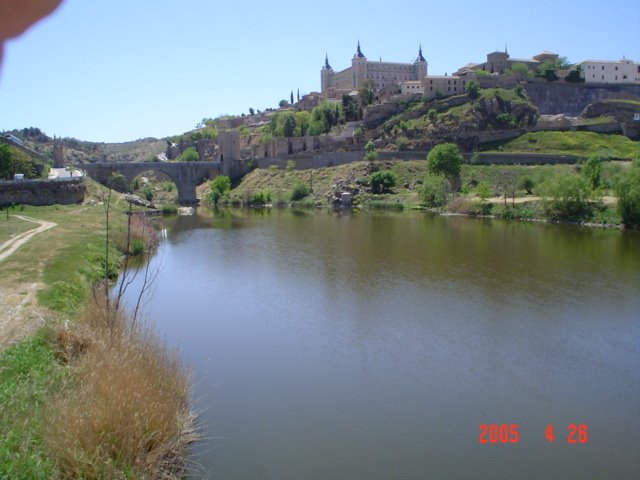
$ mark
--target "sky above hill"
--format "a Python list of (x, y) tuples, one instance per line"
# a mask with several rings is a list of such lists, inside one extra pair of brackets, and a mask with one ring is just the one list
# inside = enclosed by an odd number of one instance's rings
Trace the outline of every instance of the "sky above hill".
[(201, 119), (274, 107), (293, 92), (320, 91), (320, 72), (326, 52), (335, 71), (349, 67), (358, 39), (368, 60), (413, 62), (420, 43), (429, 65), (429, 74), (450, 74), (465, 64), (484, 62), (487, 53), (507, 47), (511, 57), (528, 58), (547, 49), (576, 62), (588, 59), (618, 60), (624, 56), (640, 62), (640, 2), (636, 0), (538, 0), (531, 2), (460, 0), (456, 2), (407, 1), (398, 3), (376, 0), (349, 2), (330, 0), (318, 3), (283, 0), (278, 2), (216, 2), (204, 0), (116, 0), (106, 1), (66, 0), (55, 13), (6, 45), (4, 63), (0, 77), (0, 130), (37, 126), (49, 135), (68, 136), (85, 140), (111, 142), (172, 135), (192, 129)]

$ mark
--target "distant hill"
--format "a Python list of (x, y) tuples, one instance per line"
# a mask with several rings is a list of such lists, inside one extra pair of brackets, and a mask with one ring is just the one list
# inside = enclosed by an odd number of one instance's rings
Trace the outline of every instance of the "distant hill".
[(167, 145), (165, 139), (147, 138), (119, 143), (104, 143), (84, 141), (69, 137), (53, 139), (36, 127), (30, 127), (2, 132), (12, 134), (23, 140), (26, 146), (48, 158), (53, 159), (53, 148), (54, 142), (60, 142), (64, 147), (65, 163), (90, 163), (99, 161), (104, 162), (142, 162), (154, 159), (156, 155), (164, 151)]

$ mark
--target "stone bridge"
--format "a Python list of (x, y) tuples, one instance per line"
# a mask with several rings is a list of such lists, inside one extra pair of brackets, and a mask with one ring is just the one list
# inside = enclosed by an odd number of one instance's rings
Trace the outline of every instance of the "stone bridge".
[(106, 162), (77, 165), (77, 168), (86, 172), (87, 176), (107, 186), (113, 172), (122, 174), (128, 184), (132, 183), (136, 176), (148, 171), (162, 172), (171, 178), (176, 185), (178, 192), (178, 200), (181, 205), (192, 205), (197, 203), (196, 186), (200, 184), (205, 180), (210, 179), (222, 174), (222, 162), (149, 162), (127, 163)]

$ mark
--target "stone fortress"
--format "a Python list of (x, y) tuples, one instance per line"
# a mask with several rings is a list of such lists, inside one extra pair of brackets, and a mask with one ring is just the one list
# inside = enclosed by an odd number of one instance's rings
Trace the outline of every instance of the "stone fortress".
[[(343, 94), (351, 94), (362, 87), (367, 80), (378, 92), (391, 88), (404, 95), (419, 94), (429, 99), (437, 97), (455, 95), (464, 93), (468, 82), (477, 79), (478, 74), (497, 76), (505, 74), (516, 64), (523, 65), (533, 72), (545, 62), (556, 62), (560, 55), (546, 50), (528, 59), (510, 57), (506, 45), (504, 51), (497, 51), (487, 54), (486, 61), (478, 63), (469, 63), (462, 67), (452, 75), (429, 75), (427, 62), (420, 46), (417, 58), (413, 63), (398, 63), (367, 60), (358, 41), (356, 52), (351, 61), (351, 67), (338, 72), (334, 71), (329, 63), (328, 56), (325, 56), (325, 63), (321, 70), (321, 97), (325, 99), (340, 99)], [(585, 84), (611, 84), (640, 85), (640, 64), (625, 58), (619, 61), (608, 61), (586, 60), (574, 65), (572, 69), (578, 70)]]
[(378, 90), (382, 90), (389, 85), (399, 85), (406, 81), (419, 81), (428, 74), (428, 63), (424, 57), (420, 46), (416, 60), (412, 63), (404, 63), (373, 61), (368, 60), (361, 50), (360, 42), (358, 42), (357, 49), (351, 61), (351, 67), (336, 73), (329, 63), (328, 56), (325, 57), (325, 63), (321, 72), (321, 93), (326, 98), (334, 98), (361, 88), (366, 81)]

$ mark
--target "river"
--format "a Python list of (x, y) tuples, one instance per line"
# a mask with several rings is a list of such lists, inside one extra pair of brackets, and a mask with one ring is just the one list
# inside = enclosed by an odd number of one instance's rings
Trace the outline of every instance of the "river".
[[(640, 477), (640, 290), (640, 235), (636, 232), (607, 231), (569, 226), (494, 221), (413, 213), (346, 213), (234, 210), (215, 215), (206, 211), (168, 221), (167, 237), (153, 261), (162, 268), (146, 312), (161, 335), (193, 369), (193, 403), (207, 439), (195, 448), (196, 478), (241, 479), (352, 479), (636, 479)], [(554, 442), (548, 441), (548, 425), (553, 425)]]

